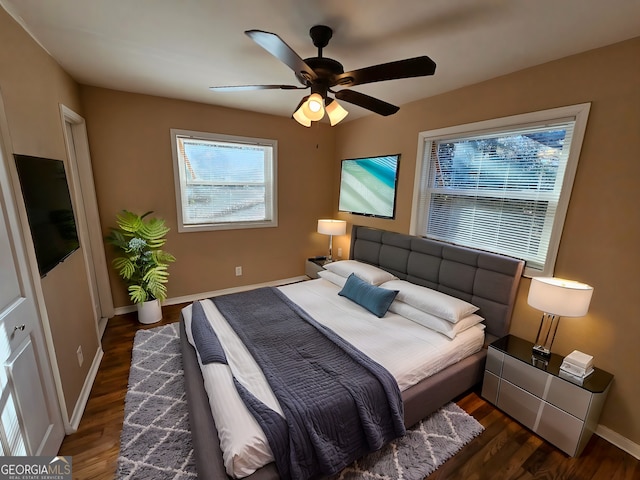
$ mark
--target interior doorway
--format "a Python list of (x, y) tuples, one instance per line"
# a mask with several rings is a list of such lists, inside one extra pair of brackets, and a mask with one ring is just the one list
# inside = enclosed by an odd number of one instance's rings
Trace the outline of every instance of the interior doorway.
[(108, 318), (114, 316), (114, 309), (102, 234), (92, 170), (85, 119), (62, 104), (60, 108), (64, 127), (65, 142), (69, 161), (70, 186), (74, 200), (74, 209), (76, 213), (80, 240), (83, 246), (83, 252), (89, 280), (93, 306), (99, 338), (103, 335)]

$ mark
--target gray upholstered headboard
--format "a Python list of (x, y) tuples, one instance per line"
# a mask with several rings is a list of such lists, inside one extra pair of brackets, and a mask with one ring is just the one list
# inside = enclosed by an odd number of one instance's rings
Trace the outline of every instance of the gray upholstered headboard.
[(352, 229), (350, 258), (378, 266), (404, 280), (431, 288), (467, 301), (479, 307), (479, 314), (485, 318), (486, 332), (496, 337), (502, 337), (508, 333), (517, 290), (524, 266), (524, 262), (513, 258), (458, 246), (414, 236), (354, 225)]

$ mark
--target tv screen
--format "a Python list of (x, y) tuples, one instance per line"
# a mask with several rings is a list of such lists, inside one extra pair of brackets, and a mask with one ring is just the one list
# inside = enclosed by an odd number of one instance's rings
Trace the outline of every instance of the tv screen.
[(32, 237), (39, 270), (41, 277), (45, 275), (74, 251), (79, 248), (79, 243), (71, 200), (63, 163), (63, 161), (16, 154), (14, 155)]
[(395, 218), (395, 208), (398, 173), (400, 154), (352, 159), (342, 160), (339, 201), (339, 211), (360, 215), (391, 219)]

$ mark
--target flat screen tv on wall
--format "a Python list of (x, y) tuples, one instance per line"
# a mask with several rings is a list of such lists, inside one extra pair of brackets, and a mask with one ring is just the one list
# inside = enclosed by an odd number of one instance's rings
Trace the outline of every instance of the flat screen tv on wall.
[(79, 243), (72, 205), (63, 162), (58, 160), (15, 154), (15, 160), (36, 255), (40, 275), (43, 277), (78, 248)]
[(343, 160), (341, 166), (341, 173), (339, 203), (339, 211), (347, 212), (352, 214), (391, 219), (395, 218), (395, 208), (400, 154), (390, 155)]

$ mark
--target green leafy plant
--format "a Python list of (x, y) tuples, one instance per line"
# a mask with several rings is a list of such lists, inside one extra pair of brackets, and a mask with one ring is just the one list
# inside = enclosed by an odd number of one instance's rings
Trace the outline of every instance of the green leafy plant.
[(149, 300), (157, 299), (161, 301), (166, 299), (167, 293), (166, 284), (168, 280), (168, 264), (175, 261), (175, 257), (161, 248), (166, 242), (165, 236), (169, 230), (163, 219), (153, 217), (147, 218), (152, 212), (148, 212), (140, 216), (124, 209), (116, 216), (118, 227), (111, 227), (111, 233), (105, 238), (123, 254), (112, 261), (113, 265), (127, 284), (129, 296), (134, 303), (142, 303)]

